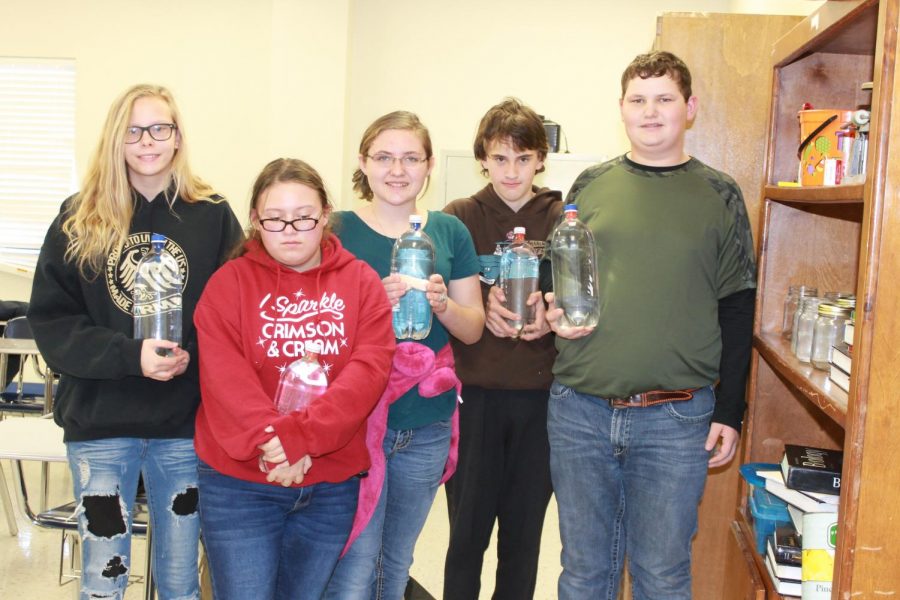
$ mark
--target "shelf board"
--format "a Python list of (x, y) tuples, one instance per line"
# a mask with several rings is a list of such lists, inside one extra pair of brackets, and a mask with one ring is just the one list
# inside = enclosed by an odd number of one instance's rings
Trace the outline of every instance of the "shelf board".
[(764, 189), (765, 197), (771, 200), (793, 203), (863, 203), (864, 184), (847, 184), (849, 185), (827, 186), (783, 187), (775, 185), (766, 185)]
[(739, 508), (737, 511), (736, 522), (740, 532), (747, 546), (752, 549), (753, 561), (758, 573), (762, 578), (766, 591), (766, 598), (778, 600), (795, 598), (792, 596), (784, 596), (777, 593), (772, 582), (767, 569), (764, 563), (764, 558), (756, 550), (756, 541), (754, 531), (749, 518), (744, 509)]
[(875, 54), (874, 41), (877, 36), (878, 12), (878, 0), (849, 0), (840, 2), (827, 2), (807, 17), (774, 44), (772, 53), (775, 65), (783, 65), (794, 61), (813, 52), (848, 54)]
[(810, 364), (801, 363), (791, 352), (789, 341), (782, 338), (779, 334), (765, 333), (754, 335), (754, 346), (771, 368), (787, 381), (813, 405), (842, 427), (845, 427), (849, 395), (829, 380), (827, 372), (816, 369)]

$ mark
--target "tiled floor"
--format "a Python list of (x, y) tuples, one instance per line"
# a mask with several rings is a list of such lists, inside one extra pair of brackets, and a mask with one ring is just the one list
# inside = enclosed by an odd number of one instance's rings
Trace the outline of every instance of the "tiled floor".
[[(6, 528), (5, 514), (0, 519), (0, 598), (12, 600), (51, 600), (75, 598), (75, 582), (60, 586), (57, 581), (60, 546), (60, 532), (35, 527), (26, 520), (20, 511), (16, 511), (19, 530), (18, 536), (11, 537)], [(436, 598), (440, 598), (443, 578), (443, 563), (448, 537), (448, 525), (444, 492), (441, 488), (417, 546), (411, 575)], [(560, 545), (555, 504), (552, 500), (545, 524), (536, 596), (536, 600), (550, 600), (556, 597), (556, 580), (560, 571), (559, 562)], [(50, 505), (55, 506), (71, 499), (71, 481), (67, 466), (62, 463), (50, 464)], [(496, 548), (494, 541), (485, 556), (483, 584), (480, 598), (490, 598), (493, 588), (493, 574), (496, 567)], [(39, 472), (36, 463), (25, 463), (32, 505), (36, 506)], [(133, 544), (132, 562), (138, 570), (143, 563), (144, 541), (137, 538)], [(139, 600), (144, 592), (140, 585), (131, 585), (126, 595), (126, 600)], [(12, 491), (11, 464), (7, 461), (0, 461)]]

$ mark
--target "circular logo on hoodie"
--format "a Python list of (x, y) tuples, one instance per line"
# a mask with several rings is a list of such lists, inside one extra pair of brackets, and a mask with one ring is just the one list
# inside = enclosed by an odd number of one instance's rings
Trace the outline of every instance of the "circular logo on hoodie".
[[(149, 252), (151, 234), (146, 232), (132, 234), (127, 237), (120, 252), (110, 254), (107, 261), (105, 272), (106, 281), (111, 299), (118, 308), (129, 315), (133, 314), (133, 294), (135, 278), (138, 263)], [(187, 284), (188, 278), (188, 265), (186, 256), (181, 246), (171, 239), (167, 237), (164, 251), (170, 254), (176, 261), (181, 275), (182, 291)]]

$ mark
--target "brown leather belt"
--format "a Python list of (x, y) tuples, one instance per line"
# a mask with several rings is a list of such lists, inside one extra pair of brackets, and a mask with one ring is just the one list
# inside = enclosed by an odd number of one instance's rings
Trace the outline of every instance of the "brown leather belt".
[(701, 388), (692, 388), (694, 389), (676, 390), (672, 391), (658, 390), (641, 393), (624, 398), (611, 398), (607, 399), (611, 408), (636, 408), (647, 407), (670, 402), (684, 401), (691, 400), (695, 391)]

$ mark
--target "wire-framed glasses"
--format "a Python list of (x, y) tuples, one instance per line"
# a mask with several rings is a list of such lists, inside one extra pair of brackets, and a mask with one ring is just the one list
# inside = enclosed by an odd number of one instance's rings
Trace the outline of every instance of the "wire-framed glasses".
[(157, 123), (146, 127), (138, 126), (130, 126), (125, 130), (125, 144), (133, 144), (139, 142), (143, 137), (144, 132), (147, 132), (153, 140), (162, 142), (170, 139), (173, 133), (177, 128), (176, 124), (166, 123)]
[(286, 220), (279, 218), (274, 218), (260, 219), (259, 223), (262, 228), (269, 232), (283, 232), (289, 224), (296, 231), (300, 232), (313, 230), (322, 218), (320, 214), (320, 217), (302, 216), (292, 220)]
[(417, 155), (409, 154), (397, 157), (387, 153), (377, 153), (376, 155), (366, 155), (377, 166), (385, 169), (392, 167), (395, 161), (399, 162), (403, 168), (412, 169), (418, 167), (429, 159)]

